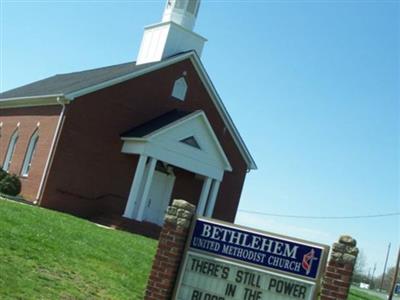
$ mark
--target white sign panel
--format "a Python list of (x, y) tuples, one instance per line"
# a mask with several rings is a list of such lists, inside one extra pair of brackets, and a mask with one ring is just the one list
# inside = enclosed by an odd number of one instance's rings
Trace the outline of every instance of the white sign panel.
[(184, 267), (184, 275), (176, 299), (181, 300), (223, 300), (232, 299), (255, 300), (264, 300), (269, 299), (273, 300), (296, 299), (311, 299), (314, 287), (313, 283), (305, 281), (298, 281), (286, 276), (281, 276), (249, 267), (243, 266), (224, 260), (205, 256), (189, 252)]

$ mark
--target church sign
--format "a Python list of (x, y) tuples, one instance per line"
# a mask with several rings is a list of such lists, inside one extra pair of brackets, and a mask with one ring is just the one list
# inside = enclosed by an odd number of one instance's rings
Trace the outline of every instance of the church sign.
[(297, 299), (316, 299), (319, 280), (326, 262), (329, 246), (308, 242), (251, 229), (206, 218), (197, 218), (193, 223), (191, 234), (189, 237), (173, 299), (182, 300), (226, 300), (230, 299), (253, 300), (272, 299), (276, 300)]

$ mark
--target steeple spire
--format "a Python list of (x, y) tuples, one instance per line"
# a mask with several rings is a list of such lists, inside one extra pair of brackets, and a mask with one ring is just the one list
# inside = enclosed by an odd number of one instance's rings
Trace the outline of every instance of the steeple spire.
[(159, 61), (167, 57), (184, 52), (192, 50), (197, 52), (200, 57), (206, 39), (199, 35), (193, 32), (200, 5), (200, 0), (167, 0), (161, 23), (145, 27), (143, 37), (136, 64), (141, 64)]
[(200, 4), (200, 0), (168, 0), (163, 16), (162, 21), (165, 22), (171, 21), (175, 23), (184, 27), (189, 30), (193, 30), (198, 12)]

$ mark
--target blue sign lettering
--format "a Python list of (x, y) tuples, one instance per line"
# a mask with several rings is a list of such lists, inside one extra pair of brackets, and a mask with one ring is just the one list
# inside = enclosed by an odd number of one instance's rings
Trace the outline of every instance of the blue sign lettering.
[(193, 234), (190, 243), (190, 248), (204, 251), (229, 258), (238, 260), (250, 263), (264, 267), (298, 275), (313, 279), (317, 277), (318, 273), (318, 269), (322, 259), (323, 248), (304, 244), (288, 239), (279, 238), (262, 233), (256, 233), (240, 228), (227, 226), (200, 219), (198, 219), (195, 225)]

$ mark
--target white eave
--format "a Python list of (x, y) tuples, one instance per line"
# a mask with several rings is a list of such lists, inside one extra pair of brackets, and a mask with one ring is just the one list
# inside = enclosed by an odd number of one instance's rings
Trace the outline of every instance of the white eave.
[(249, 170), (256, 170), (257, 166), (249, 151), (232, 120), (217, 91), (204, 67), (196, 53), (192, 53), (191, 59), (196, 69), (215, 105), (220, 115), (224, 121), (228, 125), (227, 127), (246, 162)]
[(66, 99), (63, 94), (54, 94), (52, 95), (43, 95), (26, 97), (22, 97), (8, 98), (0, 99), (0, 108), (13, 108), (26, 107), (41, 106), (56, 105), (60, 104), (60, 98), (64, 104), (69, 103), (69, 99)]
[(63, 95), (63, 94), (16, 98), (0, 99), (0, 108), (33, 106), (42, 105), (50, 105), (57, 104), (57, 98), (62, 97), (67, 103), (77, 98), (85, 95), (123, 82), (166, 67), (185, 60), (190, 59), (215, 105), (218, 112), (227, 126), (227, 128), (232, 136), (249, 169), (257, 169), (256, 164), (245, 144), (233, 122), (212, 82), (198, 56), (194, 51), (175, 56), (148, 67), (89, 87)]

